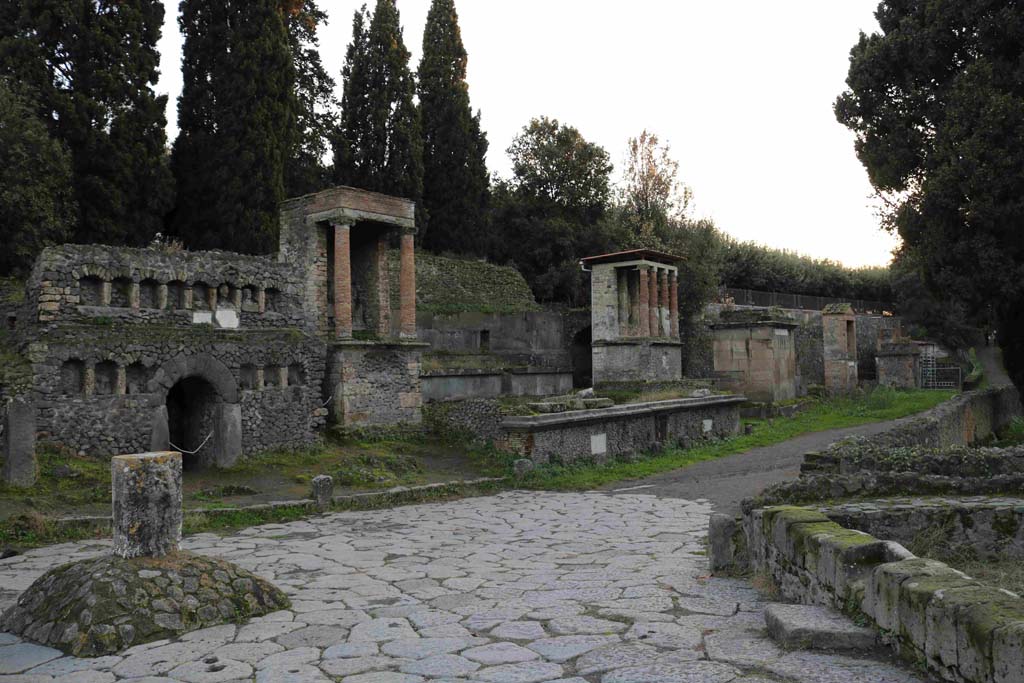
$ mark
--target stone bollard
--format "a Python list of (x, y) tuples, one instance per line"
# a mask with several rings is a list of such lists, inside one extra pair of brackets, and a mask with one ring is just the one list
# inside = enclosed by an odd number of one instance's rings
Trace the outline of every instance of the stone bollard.
[(513, 463), (514, 473), (517, 478), (522, 478), (534, 470), (535, 464), (532, 460), (524, 458), (522, 459), (518, 459)]
[(179, 452), (157, 452), (131, 455), (117, 456), (112, 459), (113, 549), (115, 555), (128, 559), (141, 556), (160, 557), (179, 550), (182, 531), (182, 458)]
[(312, 479), (312, 493), (316, 506), (319, 511), (327, 510), (331, 506), (333, 495), (333, 478), (328, 475), (318, 475)]
[(11, 486), (25, 488), (33, 486), (36, 482), (37, 468), (35, 455), (36, 421), (35, 405), (23, 396), (14, 399), (8, 407), (3, 435), (3, 445), (4, 463), (1, 477), (3, 482)]

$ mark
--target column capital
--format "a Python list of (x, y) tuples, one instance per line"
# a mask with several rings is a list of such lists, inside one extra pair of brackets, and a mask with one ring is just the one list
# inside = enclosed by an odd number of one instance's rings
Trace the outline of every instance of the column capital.
[(355, 223), (355, 219), (349, 218), (332, 218), (329, 222), (330, 226), (335, 229), (351, 229)]

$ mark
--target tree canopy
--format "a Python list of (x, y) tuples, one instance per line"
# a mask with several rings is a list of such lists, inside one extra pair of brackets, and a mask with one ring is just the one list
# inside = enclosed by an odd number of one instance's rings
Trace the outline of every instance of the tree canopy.
[(163, 218), (173, 202), (173, 185), (166, 159), (165, 109), (166, 97), (154, 94), (159, 58), (156, 48), (165, 14), (161, 0), (97, 0), (90, 2), (71, 0), (24, 0), (0, 5), (0, 73), (20, 82), (52, 137), (65, 146), (70, 154), (76, 210), (71, 237), (78, 242), (141, 245), (161, 230)]
[(334, 143), (334, 174), (336, 182), (419, 201), (423, 191), (422, 131), (419, 112), (415, 104), (415, 81), (409, 67), (410, 54), (404, 44), (398, 9), (394, 0), (378, 0), (371, 20), (365, 6), (354, 14), (353, 37), (347, 51), (343, 75), (344, 83), (340, 124)]
[(181, 237), (190, 248), (220, 248), (249, 253), (267, 253), (277, 247), (278, 205), (285, 198), (284, 177), (286, 160), (296, 145), (294, 71), (279, 0), (234, 0), (212, 3), (201, 0), (182, 0), (179, 22), (184, 36), (183, 59), (183, 90), (178, 105), (180, 134), (174, 145), (173, 166), (179, 189), (179, 199), (171, 221), (171, 233)]
[(856, 133), (856, 150), (874, 185), (890, 207), (886, 223), (904, 239), (903, 249), (919, 266), (929, 287), (943, 298), (956, 300), (978, 316), (994, 310), (1009, 369), (1018, 385), (1024, 380), (1024, 173), (1024, 72), (1020, 67), (1024, 53), (1024, 7), (1013, 0), (888, 0), (881, 2), (876, 13), (882, 32), (861, 36), (851, 53), (848, 88), (835, 105), (837, 119)]
[(424, 187), (423, 206), (430, 219), (429, 230), (422, 233), (424, 246), (439, 251), (453, 251), (459, 253), (479, 253), (483, 246), (487, 224), (489, 181), (485, 160), (488, 144), (480, 123), (480, 116), (472, 113), (466, 76), (468, 56), (462, 41), (454, 0), (432, 0), (423, 37), (423, 54), (418, 73), (418, 89), (423, 129)]
[(6, 78), (0, 78), (0, 223), (4, 231), (4, 249), (0, 251), (0, 275), (25, 275), (31, 269), (34, 259), (45, 246), (66, 240), (72, 228), (75, 210), (70, 153), (61, 142), (52, 138), (44, 122), (38, 116), (38, 107), (25, 96), (17, 92), (17, 87)]

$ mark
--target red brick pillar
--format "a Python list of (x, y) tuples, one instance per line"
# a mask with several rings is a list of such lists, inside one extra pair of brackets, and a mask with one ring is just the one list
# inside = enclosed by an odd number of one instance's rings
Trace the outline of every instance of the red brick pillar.
[(352, 281), (350, 250), (350, 224), (334, 224), (334, 301), (335, 337), (339, 339), (350, 339), (352, 335)]
[(400, 338), (405, 339), (416, 339), (417, 335), (416, 324), (416, 285), (414, 235), (411, 231), (402, 233), (401, 239), (400, 260)]
[(650, 327), (649, 336), (654, 337), (660, 336), (660, 316), (658, 312), (658, 273), (657, 269), (651, 269), (650, 277), (648, 278), (649, 286), (649, 316), (650, 320), (649, 325)]
[(659, 285), (660, 295), (659, 310), (660, 336), (665, 337), (669, 337), (669, 311), (670, 305), (669, 278), (667, 269), (660, 270), (660, 281)]
[(376, 332), (378, 337), (382, 339), (391, 337), (390, 275), (388, 254), (389, 246), (387, 234), (380, 234), (377, 240), (376, 254), (377, 298), (377, 315)]
[(670, 335), (673, 340), (679, 339), (679, 312), (678, 289), (678, 275), (677, 271), (672, 271), (670, 278), (670, 301), (669, 306), (670, 328)]
[(644, 266), (640, 266), (639, 271), (639, 327), (638, 336), (643, 337), (647, 337), (651, 335), (650, 320), (651, 322), (649, 294), (650, 290), (648, 280), (648, 268)]

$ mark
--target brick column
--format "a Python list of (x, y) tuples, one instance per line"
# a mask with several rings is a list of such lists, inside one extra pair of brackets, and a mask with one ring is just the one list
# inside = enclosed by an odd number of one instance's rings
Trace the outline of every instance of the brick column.
[[(334, 224), (334, 301), (335, 337), (339, 339), (350, 339), (352, 335), (352, 279), (350, 250), (351, 224)], [(265, 306), (261, 298), (261, 309)]]
[(665, 337), (669, 337), (669, 310), (670, 306), (669, 299), (670, 296), (668, 270), (663, 268), (660, 272), (660, 281), (659, 285), (660, 293), (659, 310), (660, 336)]
[[(157, 301), (156, 305), (159, 310), (163, 310), (168, 309), (168, 305), (169, 293), (168, 286), (165, 282), (158, 285), (157, 294)], [(178, 306), (171, 306), (172, 310)]]
[(670, 328), (670, 335), (673, 340), (679, 339), (679, 316), (678, 285), (678, 271), (673, 271), (670, 278), (670, 302), (669, 306)]
[(258, 312), (263, 315), (266, 311), (266, 291), (262, 288), (258, 288), (256, 296), (256, 301), (258, 308)]
[(658, 313), (658, 278), (657, 269), (652, 269), (648, 279), (649, 285), (649, 336), (654, 337), (660, 336), (660, 316)]
[(635, 280), (631, 271), (627, 278), (627, 285), (629, 289), (629, 315), (628, 336), (636, 337), (640, 335), (640, 304), (639, 293), (640, 289), (638, 281), (639, 275)]
[(416, 283), (415, 264), (414, 235), (411, 231), (403, 232), (401, 237), (400, 266), (400, 338), (405, 339), (416, 339), (417, 335), (416, 326)]
[(390, 277), (388, 255), (388, 239), (386, 234), (380, 234), (377, 239), (376, 252), (376, 288), (377, 310), (376, 333), (379, 338), (386, 338), (391, 336)]
[(649, 297), (650, 289), (648, 280), (649, 270), (646, 266), (640, 266), (639, 271), (639, 325), (638, 336), (643, 337), (647, 337), (651, 335), (650, 321), (651, 322)]

